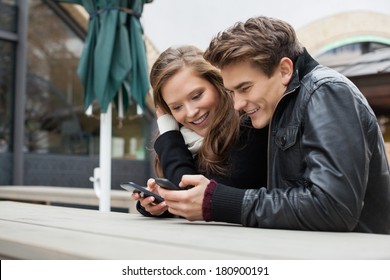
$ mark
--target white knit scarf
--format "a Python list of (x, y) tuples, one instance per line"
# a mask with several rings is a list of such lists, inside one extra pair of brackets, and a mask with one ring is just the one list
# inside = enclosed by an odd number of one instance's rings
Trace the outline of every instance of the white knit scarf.
[(183, 127), (180, 128), (180, 132), (182, 133), (185, 143), (192, 154), (194, 158), (202, 145), (203, 141), (204, 138), (192, 130), (187, 128), (183, 126)]

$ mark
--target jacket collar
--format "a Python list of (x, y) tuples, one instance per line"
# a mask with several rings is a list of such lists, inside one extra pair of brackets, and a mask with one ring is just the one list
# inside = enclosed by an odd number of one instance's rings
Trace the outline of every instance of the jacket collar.
[(289, 84), (287, 89), (286, 92), (290, 92), (299, 87), (300, 83), (304, 76), (313, 70), (319, 63), (311, 57), (309, 53), (307, 51), (305, 47), (304, 50), (302, 54), (298, 56), (294, 63), (294, 73)]

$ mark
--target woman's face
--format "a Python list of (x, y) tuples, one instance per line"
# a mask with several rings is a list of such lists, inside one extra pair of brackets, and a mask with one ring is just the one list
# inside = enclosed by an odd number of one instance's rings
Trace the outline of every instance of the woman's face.
[(207, 133), (212, 122), (215, 118), (215, 113), (218, 103), (218, 92), (214, 85), (205, 79), (197, 76), (193, 70), (187, 67), (185, 67), (167, 80), (161, 90), (163, 98), (170, 109), (172, 114), (177, 121), (188, 128), (193, 130), (198, 134), (204, 137)]

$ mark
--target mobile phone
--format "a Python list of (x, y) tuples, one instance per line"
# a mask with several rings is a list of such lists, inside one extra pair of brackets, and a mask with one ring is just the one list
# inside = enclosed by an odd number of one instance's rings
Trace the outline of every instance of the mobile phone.
[(172, 183), (172, 182), (165, 178), (155, 178), (155, 182), (160, 186), (165, 189), (172, 190), (187, 190), (194, 186), (189, 186), (182, 188)]
[(120, 186), (124, 189), (130, 192), (132, 192), (134, 191), (139, 193), (141, 197), (147, 197), (152, 196), (155, 198), (154, 203), (158, 204), (164, 201), (164, 199), (160, 196), (150, 191), (145, 187), (137, 184), (133, 182), (128, 182), (126, 183), (121, 183)]
[(155, 182), (160, 186), (165, 189), (172, 190), (181, 190), (182, 188), (172, 183), (172, 182), (165, 178), (155, 178)]

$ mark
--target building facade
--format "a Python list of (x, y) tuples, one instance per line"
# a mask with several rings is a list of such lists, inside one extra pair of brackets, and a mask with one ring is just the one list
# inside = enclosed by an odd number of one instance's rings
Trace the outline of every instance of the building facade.
[[(38, 0), (19, 1), (13, 0), (0, 0), (0, 185), (38, 185), (84, 187), (91, 187), (92, 183), (89, 179), (93, 174), (93, 169), (99, 165), (99, 153), (100, 111), (97, 103), (91, 115), (87, 117), (83, 103), (83, 88), (77, 75), (77, 66), (82, 52), (88, 18), (79, 13), (77, 5), (62, 5), (54, 1)], [(135, 101), (123, 119), (118, 119), (118, 112), (113, 108), (112, 139), (112, 189), (119, 188), (119, 183), (131, 180), (142, 184), (151, 176), (152, 171), (150, 166), (151, 134), (154, 117), (151, 111), (147, 109), (140, 114)]]

